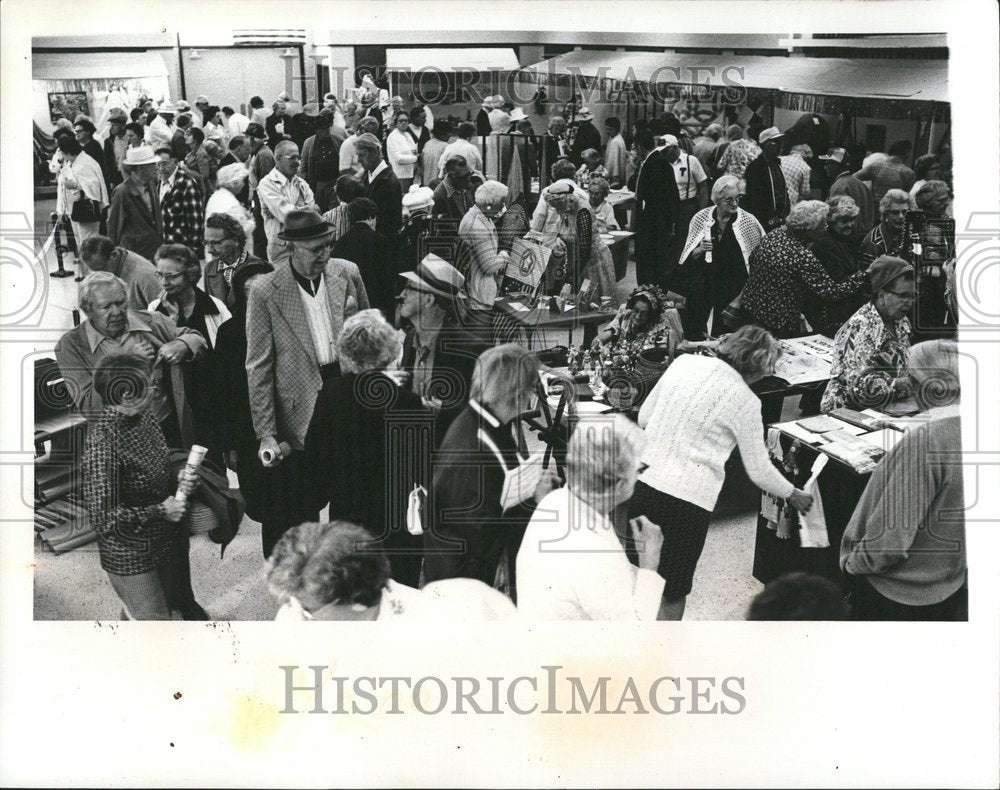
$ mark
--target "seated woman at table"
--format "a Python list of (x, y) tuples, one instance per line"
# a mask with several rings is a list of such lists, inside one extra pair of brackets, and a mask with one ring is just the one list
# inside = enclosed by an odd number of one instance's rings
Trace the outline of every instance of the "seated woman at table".
[(840, 566), (848, 576), (853, 616), (860, 620), (897, 621), (967, 621), (968, 599), (963, 484), (963, 464), (955, 462), (961, 452), (961, 430), (958, 406), (960, 394), (958, 347), (952, 340), (933, 340), (913, 345), (910, 356), (910, 372), (916, 404), (930, 417), (926, 423), (907, 431), (877, 466), (844, 533), (840, 549)]
[(671, 308), (668, 296), (656, 284), (637, 287), (620, 308), (614, 319), (599, 331), (592, 344), (592, 349), (597, 350), (608, 345), (624, 345), (642, 350), (654, 347), (667, 347), (672, 350), (682, 337), (680, 323), (675, 310)]
[(613, 230), (619, 230), (620, 227), (614, 215), (614, 210), (606, 200), (610, 191), (610, 187), (606, 179), (597, 176), (593, 176), (589, 179), (588, 190), (590, 207), (593, 211), (598, 232), (603, 234)]
[(557, 294), (565, 283), (569, 283), (574, 292), (578, 292), (585, 279), (596, 285), (594, 297), (614, 295), (616, 282), (613, 261), (610, 250), (601, 238), (588, 200), (577, 195), (575, 185), (567, 181), (557, 181), (549, 186), (543, 194), (543, 198), (554, 212), (556, 218), (542, 231), (531, 230), (526, 236), (543, 244), (553, 250), (545, 278), (545, 293)]
[(913, 268), (903, 259), (884, 255), (875, 260), (869, 269), (872, 293), (871, 301), (862, 307), (840, 328), (835, 337), (835, 352), (829, 380), (821, 402), (821, 411), (825, 413), (841, 407), (860, 409), (883, 406), (893, 400), (905, 397), (910, 393), (908, 367), (910, 324), (906, 317), (916, 297)]
[(645, 429), (647, 442), (642, 459), (648, 466), (640, 476), (629, 506), (629, 518), (644, 516), (662, 527), (664, 538), (659, 573), (666, 581), (658, 619), (681, 620), (707, 533), (709, 521), (725, 479), (725, 464), (737, 446), (749, 477), (763, 491), (785, 499), (800, 512), (808, 512), (813, 497), (796, 488), (773, 467), (765, 444), (760, 402), (749, 386), (772, 373), (781, 348), (769, 333), (757, 326), (746, 326), (720, 339), (717, 358), (688, 354), (674, 360), (641, 407), (638, 422)]
[(751, 255), (764, 237), (764, 231), (756, 217), (738, 207), (741, 185), (740, 178), (724, 174), (714, 184), (711, 195), (714, 206), (701, 209), (692, 217), (686, 242), (679, 259), (683, 267), (688, 299), (684, 316), (685, 336), (692, 340), (703, 340), (706, 335), (708, 317), (712, 314), (712, 333), (718, 336), (722, 323), (722, 315), (730, 303), (740, 294), (747, 279)]
[[(861, 237), (855, 232), (856, 222), (861, 210), (852, 197), (840, 195), (830, 198), (827, 202), (829, 209), (825, 231), (817, 237), (811, 247), (813, 254), (834, 282), (841, 283), (863, 268), (861, 261)], [(866, 293), (860, 292), (839, 301), (826, 301), (807, 295), (803, 305), (803, 312), (810, 324), (816, 332), (833, 337), (839, 329), (865, 302)]]
[(867, 278), (864, 271), (858, 271), (840, 283), (834, 282), (810, 249), (810, 245), (825, 229), (829, 208), (823, 201), (801, 201), (792, 207), (785, 225), (767, 234), (750, 258), (748, 278), (742, 293), (741, 307), (746, 321), (763, 327), (780, 339), (808, 335), (802, 321), (802, 311), (807, 295), (823, 303), (835, 303), (867, 291)]

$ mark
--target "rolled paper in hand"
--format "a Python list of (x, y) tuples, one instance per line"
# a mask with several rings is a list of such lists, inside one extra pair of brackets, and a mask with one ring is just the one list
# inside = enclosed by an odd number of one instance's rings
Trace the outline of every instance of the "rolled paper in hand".
[[(262, 449), (259, 453), (259, 459), (265, 466), (269, 466), (275, 462), (278, 458), (277, 454), (268, 449)], [(279, 443), (279, 450), (282, 458), (289, 454), (292, 448), (287, 442), (283, 441)]]
[[(199, 445), (193, 445), (190, 450), (188, 458), (184, 469), (181, 474), (182, 478), (191, 476), (196, 473), (209, 449)], [(186, 500), (187, 495), (180, 484), (175, 495), (175, 499), (182, 502)]]

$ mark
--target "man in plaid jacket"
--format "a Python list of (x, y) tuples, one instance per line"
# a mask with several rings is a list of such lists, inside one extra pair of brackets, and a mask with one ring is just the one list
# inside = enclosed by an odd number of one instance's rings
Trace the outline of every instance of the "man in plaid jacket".
[(160, 161), (157, 166), (160, 182), (160, 200), (163, 219), (163, 240), (165, 244), (174, 243), (182, 244), (190, 248), (200, 260), (204, 258), (203, 234), (204, 230), (204, 210), (205, 200), (201, 189), (195, 181), (180, 168), (177, 160), (169, 147), (162, 147), (155, 151)]

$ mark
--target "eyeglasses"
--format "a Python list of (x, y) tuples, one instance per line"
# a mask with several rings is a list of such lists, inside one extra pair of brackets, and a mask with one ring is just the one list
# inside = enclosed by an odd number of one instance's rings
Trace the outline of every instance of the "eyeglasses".
[(886, 289), (885, 292), (893, 295), (905, 301), (912, 301), (917, 298), (918, 292), (914, 291), (910, 292), (897, 292)]
[(187, 272), (170, 273), (156, 272), (156, 277), (161, 280), (166, 280), (173, 281), (187, 277)]

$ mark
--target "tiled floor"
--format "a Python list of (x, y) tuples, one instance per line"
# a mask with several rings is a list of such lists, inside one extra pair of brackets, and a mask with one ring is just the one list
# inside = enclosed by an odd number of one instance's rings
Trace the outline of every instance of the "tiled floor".
[[(750, 601), (762, 587), (751, 575), (755, 525), (754, 496), (742, 480), (730, 481), (721, 498), (719, 510), (738, 514), (718, 517), (713, 521), (688, 601), (685, 620), (741, 620)], [(265, 620), (273, 618), (276, 608), (264, 582), (259, 525), (247, 519), (222, 559), (218, 547), (202, 537), (191, 540), (192, 577), (197, 598), (214, 618), (237, 620)], [(118, 619), (121, 607), (99, 564), (95, 543), (59, 556), (46, 551), (36, 539), (34, 607), (36, 620)], [(49, 307), (45, 312), (45, 328), (70, 329), (77, 285), (72, 278), (50, 280)], [(633, 265), (619, 285), (618, 297), (626, 297), (635, 286)], [(566, 342), (562, 331), (551, 342)], [(793, 400), (786, 404), (786, 411), (795, 412)], [(53, 270), (56, 264), (52, 256), (47, 265)], [(48, 217), (44, 205), (37, 214)], [(575, 340), (579, 343), (583, 334), (578, 330)]]

